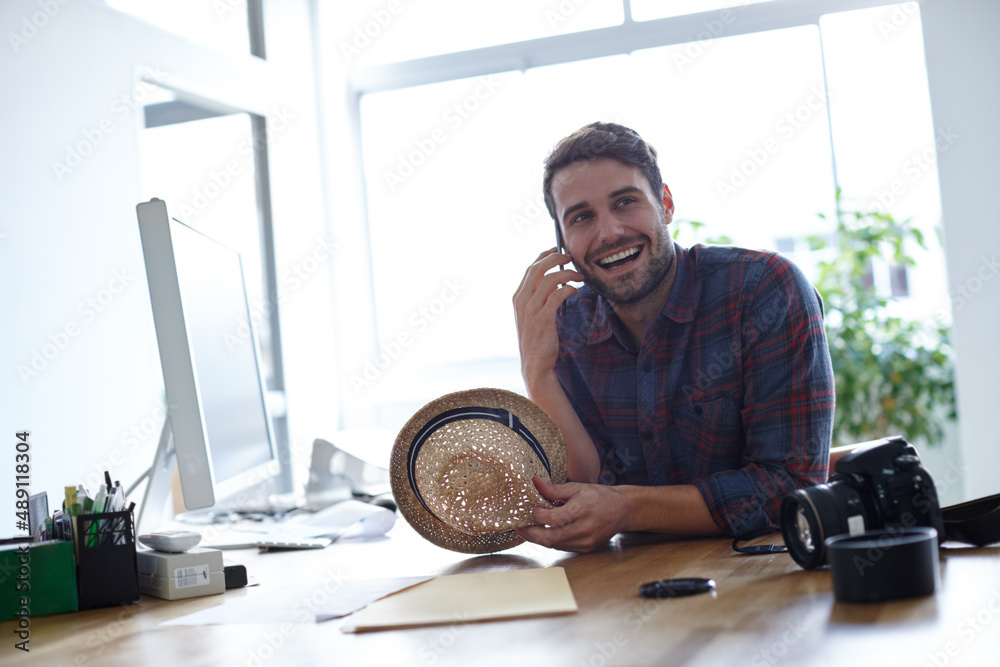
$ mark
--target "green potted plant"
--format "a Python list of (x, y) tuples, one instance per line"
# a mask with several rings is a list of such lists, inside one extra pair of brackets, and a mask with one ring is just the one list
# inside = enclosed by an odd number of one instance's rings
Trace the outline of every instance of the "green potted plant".
[(832, 259), (820, 262), (816, 286), (824, 301), (827, 333), (835, 377), (837, 402), (834, 429), (834, 445), (844, 445), (895, 434), (932, 445), (941, 443), (944, 424), (956, 416), (953, 363), (948, 327), (940, 321), (921, 321), (892, 315), (889, 298), (879, 291), (871, 278), (874, 264), (882, 258), (899, 267), (912, 267), (916, 263), (906, 249), (910, 242), (926, 249), (924, 235), (907, 220), (900, 221), (881, 211), (844, 210), (839, 189), (836, 198), (836, 229), (831, 239), (813, 235), (807, 239), (813, 252), (832, 247)]
[[(896, 434), (931, 445), (941, 444), (945, 424), (956, 417), (953, 356), (947, 325), (939, 321), (927, 322), (892, 315), (891, 298), (878, 290), (873, 279), (873, 265), (884, 260), (898, 267), (916, 266), (906, 247), (910, 242), (926, 249), (924, 234), (907, 220), (899, 221), (885, 212), (843, 209), (839, 188), (836, 194), (836, 227), (832, 236), (807, 236), (810, 249), (832, 257), (818, 263), (819, 274), (815, 284), (824, 301), (827, 333), (836, 385), (836, 403), (833, 446), (846, 445)], [(710, 243), (732, 243), (726, 236), (701, 239), (704, 222), (679, 219), (673, 235), (676, 239), (683, 224), (690, 227), (689, 241)]]

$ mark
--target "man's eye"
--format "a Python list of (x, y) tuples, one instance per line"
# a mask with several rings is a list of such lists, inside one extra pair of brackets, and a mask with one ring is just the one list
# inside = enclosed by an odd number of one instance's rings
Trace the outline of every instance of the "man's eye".
[(580, 222), (590, 217), (592, 215), (588, 212), (584, 212), (577, 215), (570, 219), (570, 224)]
[(619, 207), (634, 203), (637, 201), (635, 197), (625, 197), (617, 201), (618, 207)]

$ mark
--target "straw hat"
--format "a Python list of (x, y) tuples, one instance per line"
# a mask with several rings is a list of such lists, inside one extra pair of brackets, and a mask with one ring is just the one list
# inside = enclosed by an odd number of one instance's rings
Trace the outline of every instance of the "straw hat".
[(567, 461), (565, 446), (558, 428), (541, 408), (522, 395), (499, 389), (474, 389), (448, 394), (427, 404), (410, 419), (397, 436), (391, 456), (390, 469), (392, 491), (401, 513), (420, 534), (438, 546), (463, 553), (488, 553), (510, 548), (524, 541), (513, 532), (513, 528), (534, 524), (531, 512), (535, 506), (553, 507), (536, 490), (531, 480), (534, 474), (554, 483), (566, 482)]

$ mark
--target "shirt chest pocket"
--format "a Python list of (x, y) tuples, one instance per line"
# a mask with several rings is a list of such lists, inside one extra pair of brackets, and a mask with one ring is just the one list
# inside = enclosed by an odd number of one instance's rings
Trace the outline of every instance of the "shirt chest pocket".
[(739, 409), (735, 400), (728, 394), (707, 400), (694, 402), (684, 400), (676, 402), (670, 407), (667, 448), (669, 452), (670, 466), (667, 473), (670, 483), (687, 483), (716, 472), (736, 469), (741, 466), (745, 440)]

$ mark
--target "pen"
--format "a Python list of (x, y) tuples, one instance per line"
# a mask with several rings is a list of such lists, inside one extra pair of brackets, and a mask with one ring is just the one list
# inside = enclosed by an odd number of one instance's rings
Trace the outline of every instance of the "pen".
[[(109, 518), (104, 524), (100, 533), (100, 546), (108, 546), (114, 542), (110, 535), (115, 529), (116, 521)], [(116, 511), (115, 505), (116, 501), (117, 489), (111, 485), (105, 499), (105, 513), (112, 513)]]
[(76, 500), (77, 491), (76, 487), (70, 486), (66, 486), (64, 489), (64, 500), (62, 508), (64, 512), (69, 510), (68, 509)]
[[(93, 505), (93, 513), (98, 514), (103, 513), (105, 508), (105, 502), (107, 491), (107, 487), (102, 482), (95, 497)], [(97, 537), (100, 532), (100, 528), (102, 521), (98, 520), (93, 522), (89, 531), (88, 542), (88, 547), (93, 547), (97, 546)]]

